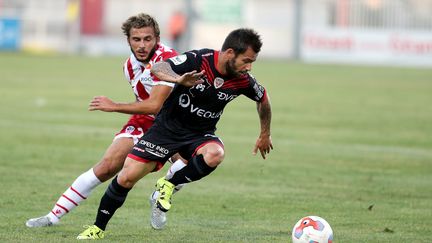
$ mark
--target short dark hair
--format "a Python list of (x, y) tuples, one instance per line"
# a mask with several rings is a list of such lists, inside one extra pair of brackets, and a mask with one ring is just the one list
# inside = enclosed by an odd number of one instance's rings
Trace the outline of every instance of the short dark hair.
[(124, 34), (129, 38), (130, 36), (130, 32), (131, 28), (135, 28), (152, 27), (154, 30), (156, 38), (160, 36), (160, 31), (159, 26), (157, 22), (153, 17), (149, 15), (144, 13), (137, 14), (139, 15), (129, 17), (123, 24), (121, 28), (122, 28)]
[(262, 46), (262, 43), (260, 35), (255, 31), (252, 29), (245, 28), (241, 28), (233, 31), (227, 36), (222, 46), (222, 51), (224, 51), (230, 48), (233, 49), (236, 55), (243, 53), (250, 47), (255, 51), (253, 52), (259, 53)]

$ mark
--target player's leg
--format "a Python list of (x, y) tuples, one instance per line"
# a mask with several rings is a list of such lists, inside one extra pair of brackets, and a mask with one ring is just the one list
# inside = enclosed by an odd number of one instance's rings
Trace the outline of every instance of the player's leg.
[(112, 144), (108, 148), (99, 163), (97, 164), (91, 169), (78, 176), (72, 184), (60, 197), (55, 204), (53, 208), (47, 215), (37, 218), (30, 219), (25, 223), (29, 227), (41, 227), (50, 226), (58, 223), (63, 216), (70, 212), (89, 196), (94, 189), (103, 182), (113, 177), (122, 168), (124, 160), (134, 145), (132, 138), (121, 137), (114, 140)]
[(118, 208), (122, 206), (126, 199), (128, 193), (136, 183), (143, 177), (157, 168), (157, 162), (148, 162), (144, 163), (128, 157), (125, 162), (123, 168), (117, 176), (112, 181), (106, 190), (100, 202), (96, 218), (94, 225), (90, 227), (80, 234), (78, 235), (77, 239), (98, 239), (104, 237), (104, 232), (108, 223)]
[(217, 140), (212, 140), (202, 144), (198, 146), (195, 154), (189, 161), (187, 165), (175, 173), (171, 179), (167, 180), (165, 178), (161, 178), (158, 182), (162, 185), (159, 191), (160, 194), (157, 201), (157, 206), (163, 211), (168, 211), (171, 207), (171, 197), (175, 186), (181, 184), (189, 183), (190, 182), (199, 180), (204, 177), (208, 175), (215, 170), (218, 165), (223, 161), (224, 157), (224, 149), (222, 143)]
[(187, 166), (173, 174), (172, 178), (168, 180), (170, 182), (175, 185), (186, 183), (199, 180), (204, 177), (208, 175), (215, 170), (218, 165), (223, 161), (224, 157), (224, 149), (221, 143), (210, 141), (199, 147), (194, 155), (191, 159)]

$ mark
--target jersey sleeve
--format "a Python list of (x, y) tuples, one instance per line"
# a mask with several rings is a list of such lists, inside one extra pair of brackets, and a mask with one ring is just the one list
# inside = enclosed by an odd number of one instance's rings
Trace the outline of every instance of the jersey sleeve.
[(172, 57), (166, 60), (170, 65), (173, 71), (178, 74), (181, 75), (187, 72), (190, 72), (194, 70), (199, 71), (200, 64), (201, 60), (201, 55), (199, 55), (198, 51), (193, 50), (195, 51), (190, 51), (174, 57)]
[(252, 100), (256, 101), (257, 102), (261, 102), (266, 99), (266, 89), (260, 84), (258, 82), (253, 76), (249, 74), (249, 86), (244, 90), (243, 94)]

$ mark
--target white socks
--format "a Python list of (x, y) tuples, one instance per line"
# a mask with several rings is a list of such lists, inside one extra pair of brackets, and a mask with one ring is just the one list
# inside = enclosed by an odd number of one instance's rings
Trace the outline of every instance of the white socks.
[(179, 159), (175, 161), (171, 166), (167, 172), (166, 176), (164, 177), (168, 180), (171, 179), (174, 173), (186, 166), (186, 164), (181, 160)]
[(101, 184), (100, 180), (96, 176), (93, 171), (93, 167), (91, 169), (84, 173), (79, 176), (73, 183), (63, 194), (58, 200), (55, 205), (51, 212), (47, 215), (50, 219), (53, 224), (59, 223), (60, 218), (72, 210), (79, 205), (81, 201), (85, 200), (91, 193), (94, 188)]
[[(168, 180), (172, 178), (174, 173), (178, 171), (187, 165), (181, 160), (179, 159), (173, 163), (167, 172), (166, 176), (164, 177)], [(175, 187), (174, 193), (180, 190), (184, 185), (185, 184), (180, 184)]]
[[(50, 213), (45, 216), (50, 217), (50, 221), (54, 224), (58, 223), (61, 217), (68, 213), (80, 204), (84, 200), (90, 195), (94, 188), (101, 184), (100, 180), (96, 176), (94, 172), (92, 167), (91, 169), (85, 172), (78, 177), (73, 183), (63, 194), (58, 200), (53, 208)], [(179, 159), (174, 162), (169, 169), (166, 175), (166, 179), (170, 179), (174, 173), (181, 169), (186, 165), (183, 161)], [(177, 185), (174, 192), (178, 191), (185, 184)]]

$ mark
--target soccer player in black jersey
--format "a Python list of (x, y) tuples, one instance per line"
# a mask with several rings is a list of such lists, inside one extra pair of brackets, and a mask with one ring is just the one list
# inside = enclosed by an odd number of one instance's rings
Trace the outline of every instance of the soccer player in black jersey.
[(222, 114), (225, 106), (239, 95), (244, 95), (256, 102), (260, 123), (260, 133), (253, 150), (254, 155), (259, 150), (263, 160), (273, 147), (270, 134), (271, 108), (268, 95), (266, 91), (249, 72), (260, 51), (262, 44), (260, 37), (253, 29), (242, 29), (233, 30), (226, 38), (220, 51), (208, 49), (194, 50), (153, 65), (151, 72), (161, 80), (177, 83), (155, 120), (154, 124), (135, 146), (125, 161), (123, 168), (117, 177), (113, 179), (101, 200), (94, 226), (103, 231), (111, 217), (124, 202), (128, 193), (135, 183), (147, 174), (160, 169), (168, 158), (177, 152), (190, 162), (185, 167), (178, 171), (169, 179), (163, 177), (159, 179), (156, 185), (158, 196), (152, 208), (152, 217), (151, 221), (153, 228), (162, 228), (166, 222), (165, 214), (171, 207), (171, 197), (175, 186), (181, 184), (199, 180), (214, 171), (224, 158), (224, 146), (221, 140), (215, 135), (216, 125)]

